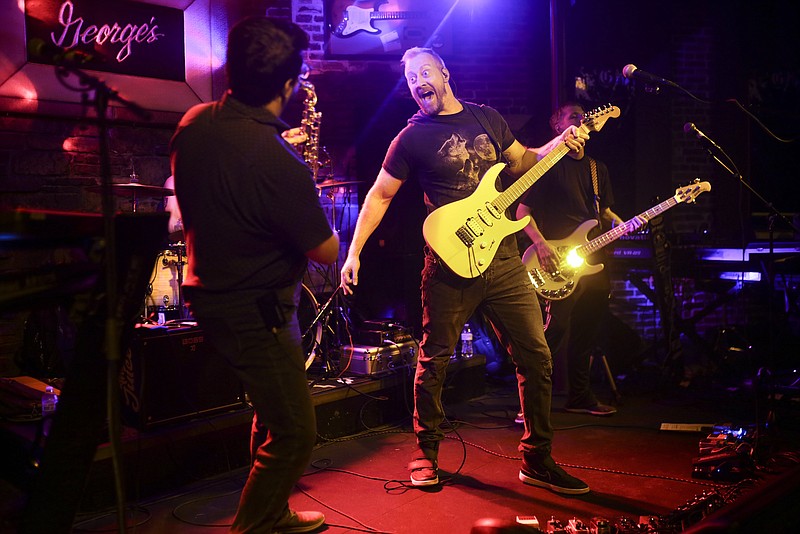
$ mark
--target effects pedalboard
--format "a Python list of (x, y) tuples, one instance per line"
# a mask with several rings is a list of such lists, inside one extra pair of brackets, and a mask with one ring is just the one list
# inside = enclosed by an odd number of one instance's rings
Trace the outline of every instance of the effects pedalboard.
[(727, 490), (725, 494), (715, 490), (709, 490), (695, 496), (666, 515), (641, 516), (636, 520), (623, 516), (610, 520), (599, 516), (593, 517), (586, 523), (574, 517), (565, 523), (553, 516), (548, 520), (541, 523), (535, 515), (516, 515), (516, 522), (522, 525), (533, 527), (536, 531), (549, 534), (674, 534), (685, 530), (734, 500), (738, 492)]
[(554, 517), (542, 524), (541, 524), (536, 516), (516, 516), (516, 522), (520, 524), (533, 527), (544, 533), (551, 534), (611, 534), (617, 530), (611, 530), (611, 523), (606, 519), (598, 517), (593, 518), (588, 525), (576, 518), (570, 519), (566, 524)]
[(754, 426), (738, 427), (727, 424), (714, 426), (711, 433), (699, 442), (699, 455), (692, 460), (692, 477), (697, 478), (724, 481), (739, 481), (753, 474), (755, 467), (752, 456), (754, 445), (758, 431)]

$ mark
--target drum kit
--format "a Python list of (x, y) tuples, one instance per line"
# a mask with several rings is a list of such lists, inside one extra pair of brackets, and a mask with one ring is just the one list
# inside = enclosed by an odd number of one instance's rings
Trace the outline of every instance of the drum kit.
[[(192, 319), (184, 303), (181, 286), (185, 277), (187, 261), (185, 244), (180, 240), (169, 244), (158, 254), (147, 289), (142, 308), (142, 322), (146, 324), (156, 324), (179, 323), (183, 320)], [(113, 195), (129, 199), (132, 212), (136, 214), (139, 210), (139, 203), (142, 198), (161, 199), (174, 195), (174, 190), (169, 188), (138, 183), (138, 178), (134, 172), (129, 183), (115, 183), (110, 186)], [(97, 185), (86, 188), (89, 192), (103, 193), (103, 185)]]
[[(147, 324), (180, 324), (193, 320), (184, 300), (181, 286), (187, 273), (187, 262), (186, 245), (181, 239), (170, 243), (158, 253), (142, 307), (142, 323)], [(317, 360), (323, 360), (322, 366), (327, 370), (332, 366), (326, 354), (341, 336), (339, 331), (342, 321), (343, 308), (338, 283), (339, 269), (338, 260), (330, 266), (329, 283), (334, 289), (328, 300), (321, 305), (310, 288), (302, 283), (298, 314), (298, 318), (303, 336), (303, 345), (307, 370)], [(133, 175), (131, 183), (118, 183), (110, 185), (114, 196), (129, 198), (133, 213), (139, 210), (139, 201), (144, 198), (163, 198), (174, 195), (173, 189), (137, 183)], [(332, 201), (331, 220), (332, 229), (339, 230), (336, 218), (335, 191), (344, 189), (348, 190), (361, 181), (341, 180), (330, 178), (316, 184), (320, 195), (324, 194)], [(88, 191), (102, 193), (102, 186), (89, 186)], [(170, 239), (183, 237), (172, 233)]]

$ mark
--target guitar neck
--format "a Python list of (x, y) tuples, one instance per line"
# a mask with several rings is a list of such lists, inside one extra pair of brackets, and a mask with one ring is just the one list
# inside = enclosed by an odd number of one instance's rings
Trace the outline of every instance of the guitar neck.
[[(630, 227), (635, 217), (601, 235), (578, 248), (579, 255), (585, 257), (601, 249), (629, 232)], [(671, 208), (680, 202), (674, 196), (647, 210), (641, 213), (637, 216), (647, 221)]]
[(516, 200), (560, 160), (565, 155), (569, 152), (569, 148), (563, 141), (536, 164), (495, 199), (492, 203), (497, 210), (502, 213)]
[[(537, 181), (565, 155), (571, 150), (565, 142), (561, 142), (530, 169), (526, 172), (505, 191), (496, 197), (491, 203), (494, 209), (501, 213), (505, 212), (519, 197)], [(608, 118), (618, 117), (620, 113), (618, 108), (610, 105), (587, 113), (588, 122), (582, 122), (578, 129), (586, 135), (591, 131), (599, 131)]]
[(404, 11), (392, 12), (378, 12), (372, 11), (370, 14), (370, 20), (394, 20), (416, 18), (421, 18), (427, 15), (423, 12)]

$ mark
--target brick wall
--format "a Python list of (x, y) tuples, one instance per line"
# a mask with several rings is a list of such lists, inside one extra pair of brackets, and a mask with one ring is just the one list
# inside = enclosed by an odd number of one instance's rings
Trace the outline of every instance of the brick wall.
[[(574, 53), (582, 64), (592, 53), (602, 57), (603, 78), (623, 90), (628, 115), (592, 140), (611, 168), (621, 212), (628, 217), (652, 205), (651, 196), (671, 190), (693, 178), (714, 177), (714, 194), (701, 196), (695, 209), (681, 209), (679, 216), (665, 218), (674, 243), (713, 243), (720, 236), (738, 235), (740, 213), (750, 212), (734, 180), (725, 177), (691, 136), (683, 134), (683, 123), (692, 122), (712, 136), (732, 132), (723, 140), (745, 172), (749, 171), (748, 151), (740, 117), (682, 95), (653, 96), (625, 85), (618, 72), (638, 46), (623, 42), (632, 27), (628, 25), (598, 39), (595, 32), (613, 23), (616, 15), (608, 13), (599, 26), (577, 24), (568, 29), (570, 41), (583, 37)], [(377, 173), (388, 143), (417, 107), (407, 93), (398, 59), (330, 59), (325, 56), (325, 24), (322, 0), (243, 0), (237, 3), (214, 0), (214, 14), (231, 22), (250, 13), (293, 18), (312, 36), (309, 60), (318, 97), (317, 110), (322, 111), (321, 144), (329, 150), (335, 178), (360, 181), (358, 192), (360, 199)], [(459, 97), (496, 106), (522, 140), (537, 145), (547, 140), (550, 99), (548, 3), (543, 0), (512, 0), (499, 8), (494, 2), (477, 2), (454, 13), (451, 53), (444, 55)], [(0, 132), (0, 208), (24, 207), (98, 212), (100, 196), (86, 189), (99, 181), (96, 127), (55, 115), (81, 117), (80, 106), (61, 106), (60, 113), (36, 118), (2, 117)], [(730, 34), (742, 26), (720, 22), (688, 2), (679, 9), (670, 8), (657, 29), (669, 37), (656, 43), (657, 58), (669, 57), (663, 73), (704, 100), (741, 92), (744, 76), (732, 83), (730, 76), (743, 74), (735, 64), (742, 55), (729, 49)], [(154, 125), (116, 125), (109, 133), (113, 179), (123, 181), (135, 170), (142, 184), (161, 185), (169, 174), (167, 144), (180, 114), (158, 114)], [(384, 264), (403, 265), (414, 272), (419, 244), (418, 228), (405, 229), (391, 218), (407, 220), (420, 206), (419, 194), (397, 200), (375, 240), (384, 243), (383, 250), (373, 250)], [(622, 274), (614, 276), (614, 312), (646, 340), (658, 339), (658, 311)], [(8, 312), (0, 316), (0, 375), (13, 373), (13, 354), (18, 351), (24, 317)], [(690, 315), (716, 296), (698, 289), (692, 297), (689, 282), (675, 282), (683, 314)], [(722, 307), (697, 326), (702, 329), (747, 319), (737, 310)], [(404, 298), (415, 299), (419, 293), (412, 276), (402, 283), (392, 279), (380, 286), (404, 286)], [(0, 252), (0, 271), (20, 267), (21, 256)], [(283, 116), (291, 124), (298, 124), (303, 102), (296, 98)], [(156, 209), (157, 199), (145, 199), (139, 209)], [(593, 6), (589, 3), (572, 3), (571, 11)], [(131, 209), (121, 198), (119, 209)], [(50, 259), (37, 257), (36, 264)]]

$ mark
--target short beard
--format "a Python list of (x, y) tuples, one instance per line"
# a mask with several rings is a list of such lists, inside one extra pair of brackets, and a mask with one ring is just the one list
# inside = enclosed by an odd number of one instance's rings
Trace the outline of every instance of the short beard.
[[(434, 116), (439, 114), (444, 108), (444, 99), (437, 94), (436, 97), (436, 105), (432, 108), (432, 112), (428, 112), (423, 105), (423, 101), (418, 102), (418, 104), (423, 113), (429, 116)], [(442, 96), (444, 96), (447, 94), (447, 90), (445, 86)]]

